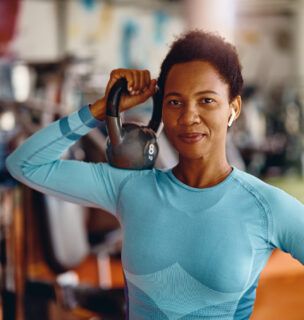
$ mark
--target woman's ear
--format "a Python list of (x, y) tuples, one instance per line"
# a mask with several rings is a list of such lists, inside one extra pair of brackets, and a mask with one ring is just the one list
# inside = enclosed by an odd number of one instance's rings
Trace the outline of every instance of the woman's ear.
[(241, 112), (242, 104), (242, 99), (240, 95), (238, 95), (232, 102), (232, 106), (234, 109), (236, 113), (236, 119), (238, 118)]
[(235, 113), (236, 113), (235, 118), (236, 119), (238, 118), (241, 112), (242, 104), (242, 100), (240, 95), (238, 95), (231, 101), (230, 106), (230, 107), (234, 109)]

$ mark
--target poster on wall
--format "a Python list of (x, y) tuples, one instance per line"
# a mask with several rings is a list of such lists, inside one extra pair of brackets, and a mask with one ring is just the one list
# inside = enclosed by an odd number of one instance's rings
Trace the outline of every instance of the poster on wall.
[(184, 23), (181, 17), (164, 9), (158, 7), (150, 8), (132, 5), (111, 5), (106, 2), (96, 1), (67, 1), (67, 36), (66, 51), (81, 58), (92, 58), (97, 68), (101, 70), (105, 73), (109, 73), (113, 68), (143, 68), (148, 69), (155, 75), (158, 73), (160, 64), (174, 36), (184, 30)]

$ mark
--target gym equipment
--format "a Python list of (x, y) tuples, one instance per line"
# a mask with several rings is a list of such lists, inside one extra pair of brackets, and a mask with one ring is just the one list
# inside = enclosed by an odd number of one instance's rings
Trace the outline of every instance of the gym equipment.
[[(30, 296), (32, 301), (38, 302), (49, 301), (57, 302), (64, 310), (68, 311), (77, 308), (81, 308), (92, 311), (97, 314), (94, 318), (99, 319), (99, 314), (103, 320), (120, 320), (125, 317), (124, 302), (124, 296), (123, 291), (119, 288), (108, 289), (96, 288), (85, 285), (60, 285), (47, 281), (42, 281), (28, 280), (25, 284), (25, 301), (28, 302)], [(37, 312), (37, 306), (35, 310)]]
[(89, 256), (96, 256), (99, 262), (104, 258), (109, 257), (113, 261), (114, 254), (117, 250), (117, 241), (121, 239), (120, 232), (107, 233), (104, 241), (92, 249), (89, 245), (85, 228), (84, 207), (64, 201), (53, 196), (43, 194), (34, 190), (27, 188), (23, 197), (29, 201), (25, 209), (32, 212), (27, 216), (32, 216), (32, 220), (27, 221), (28, 229), (32, 234), (39, 229), (36, 240), (40, 241), (41, 248), (37, 246), (36, 251), (43, 250), (43, 259), (28, 256), (31, 260), (31, 269), (39, 262), (42, 266), (44, 261), (48, 264), (44, 267), (50, 267), (52, 277), (47, 277), (45, 273), (32, 276), (26, 276), (24, 283), (24, 308), (25, 320), (51, 319), (48, 310), (49, 302), (56, 302), (61, 310), (76, 312), (78, 308), (89, 313), (95, 313), (96, 319), (111, 320), (125, 319), (125, 302), (124, 287), (101, 286), (86, 285), (78, 281), (78, 277), (75, 271)]
[(141, 170), (144, 169), (152, 169), (157, 158), (159, 149), (157, 142), (157, 132), (161, 122), (161, 107), (158, 92), (153, 97), (153, 111), (151, 119), (148, 126), (141, 126), (134, 123), (127, 123), (121, 124), (120, 112), (119, 107), (121, 95), (124, 93), (127, 94), (127, 80), (124, 78), (119, 78), (111, 89), (108, 96), (106, 110), (106, 124), (109, 137), (107, 143), (106, 153), (108, 161), (112, 166), (125, 169)]

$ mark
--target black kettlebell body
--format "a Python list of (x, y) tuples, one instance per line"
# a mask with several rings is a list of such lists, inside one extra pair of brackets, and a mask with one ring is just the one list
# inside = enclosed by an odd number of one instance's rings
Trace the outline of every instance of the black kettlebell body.
[(126, 123), (122, 125), (119, 113), (119, 104), (122, 92), (127, 92), (127, 79), (121, 78), (114, 84), (109, 93), (107, 102), (106, 119), (107, 130), (109, 137), (108, 137), (106, 153), (109, 164), (118, 168), (138, 170), (153, 168), (158, 154), (159, 148), (157, 142), (156, 132), (161, 120), (161, 111), (158, 105), (155, 105), (155, 99), (154, 97), (153, 112), (152, 117), (148, 126), (142, 126), (131, 123)]

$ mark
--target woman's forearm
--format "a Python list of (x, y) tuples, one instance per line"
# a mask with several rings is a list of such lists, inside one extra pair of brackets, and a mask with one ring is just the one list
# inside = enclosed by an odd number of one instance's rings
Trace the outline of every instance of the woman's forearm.
[(38, 131), (27, 139), (13, 152), (6, 158), (6, 166), (13, 177), (23, 183), (39, 191), (64, 197), (65, 199), (84, 204), (83, 199), (89, 200), (90, 206), (96, 197), (94, 194), (96, 186), (96, 175), (94, 166), (84, 162), (69, 160), (61, 160), (61, 155), (72, 145), (79, 139), (86, 134), (100, 123), (91, 113), (89, 107), (86, 106), (75, 112), (52, 123), (46, 127)]
[(79, 110), (50, 124), (46, 127), (41, 129), (27, 139), (14, 151), (9, 155), (6, 161), (6, 164), (10, 172), (18, 174), (28, 166), (33, 166), (44, 165), (60, 158), (64, 151), (68, 148), (84, 135), (99, 124), (99, 120), (94, 117), (90, 111), (89, 107), (85, 106)]

